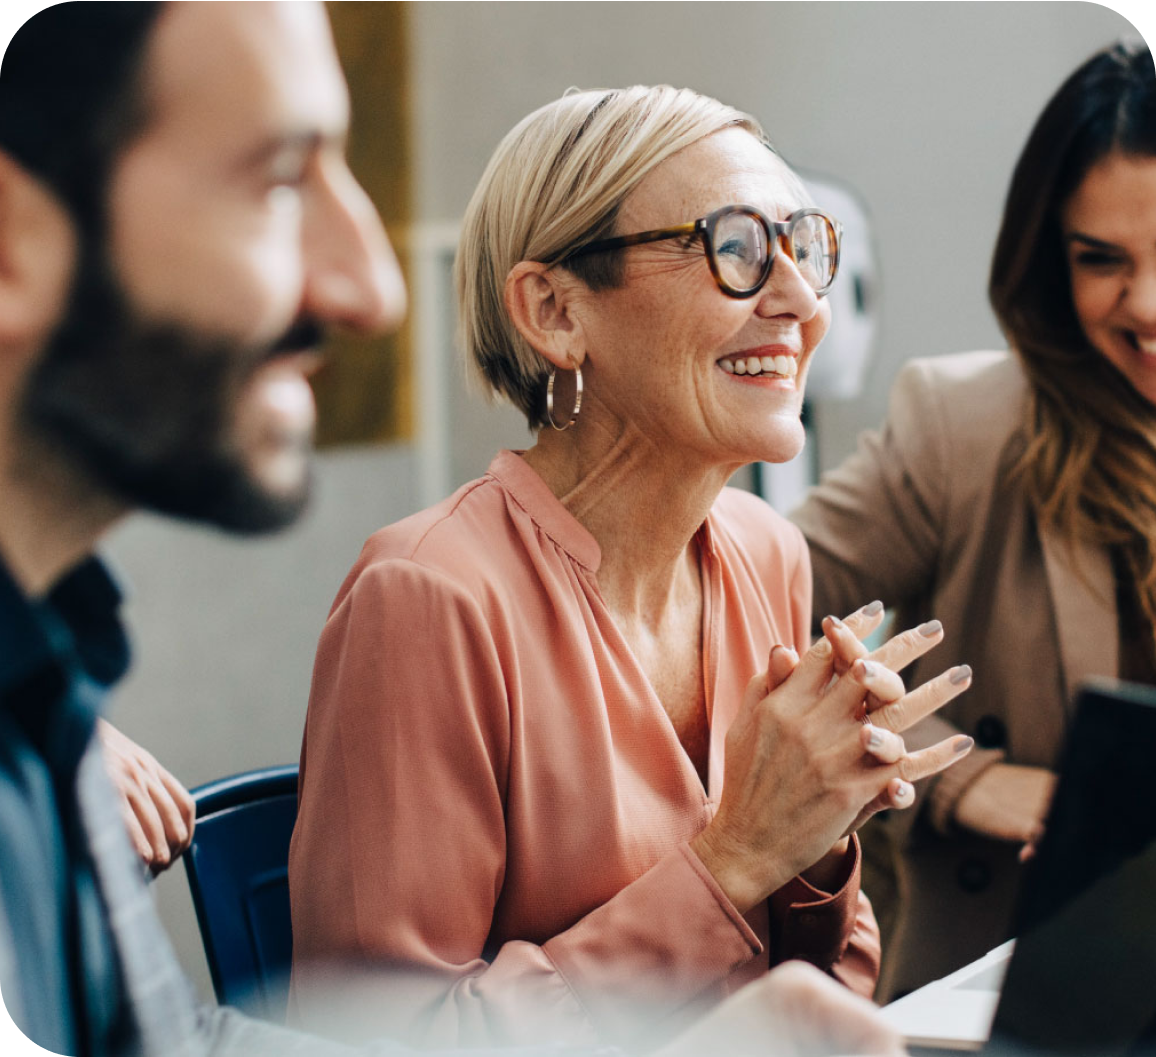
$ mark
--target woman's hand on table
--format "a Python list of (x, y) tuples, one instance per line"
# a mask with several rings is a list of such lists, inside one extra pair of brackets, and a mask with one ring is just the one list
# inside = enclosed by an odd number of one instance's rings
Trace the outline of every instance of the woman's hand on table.
[(1056, 783), (1056, 775), (1048, 769), (1004, 763), (996, 763), (984, 770), (964, 791), (957, 802), (954, 813), (955, 821), (965, 828), (987, 837), (1010, 842), (1020, 842), (1033, 847), (1041, 835)]
[(877, 810), (910, 806), (914, 801), (913, 782), (943, 769), (970, 750), (972, 739), (960, 735), (908, 755), (898, 733), (937, 709), (970, 685), (970, 669), (951, 669), (908, 694), (895, 672), (941, 642), (943, 630), (936, 621), (898, 635), (870, 654), (860, 641), (882, 623), (882, 606), (866, 606), (843, 621), (827, 619), (823, 637), (798, 660), (793, 651), (778, 645), (772, 650), (767, 671), (753, 678), (727, 738), (724, 789), (714, 821), (692, 842), (692, 847), (741, 913), (799, 874), (815, 866), (831, 865), (846, 847), (844, 839)]

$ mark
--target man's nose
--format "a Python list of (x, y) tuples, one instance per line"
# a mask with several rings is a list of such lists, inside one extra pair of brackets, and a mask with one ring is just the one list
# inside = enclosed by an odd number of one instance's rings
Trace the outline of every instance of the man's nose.
[(318, 321), (366, 334), (392, 331), (399, 326), (406, 312), (406, 290), (398, 261), (375, 207), (348, 169), (331, 175), (327, 193), (306, 216), (304, 231), (306, 261), (305, 312)]

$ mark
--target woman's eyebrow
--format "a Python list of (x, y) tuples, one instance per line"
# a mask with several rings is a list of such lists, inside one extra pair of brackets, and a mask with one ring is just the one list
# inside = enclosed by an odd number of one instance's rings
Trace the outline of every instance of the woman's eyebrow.
[(1077, 231), (1073, 231), (1068, 234), (1067, 238), (1069, 242), (1078, 241), (1093, 247), (1103, 249), (1120, 250), (1118, 245)]

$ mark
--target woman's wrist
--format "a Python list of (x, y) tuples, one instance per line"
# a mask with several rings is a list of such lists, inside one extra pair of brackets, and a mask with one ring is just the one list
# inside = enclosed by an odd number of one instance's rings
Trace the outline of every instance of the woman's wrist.
[(740, 914), (744, 914), (759, 900), (749, 881), (744, 878), (741, 870), (736, 868), (733, 857), (721, 852), (716, 848), (707, 831), (703, 831), (690, 842), (690, 847), (714, 879), (731, 903)]
[[(793, 874), (786, 874), (780, 881), (770, 875), (774, 873), (768, 855), (756, 857), (744, 854), (742, 849), (733, 847), (727, 839), (709, 826), (689, 842), (689, 846), (715, 880), (735, 909), (742, 915), (788, 881)], [(749, 863), (753, 859), (757, 859), (756, 863)]]

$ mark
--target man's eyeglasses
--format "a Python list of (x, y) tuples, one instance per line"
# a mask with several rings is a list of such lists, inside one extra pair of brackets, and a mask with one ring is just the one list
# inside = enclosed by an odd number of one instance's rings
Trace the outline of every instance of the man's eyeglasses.
[(836, 278), (839, 263), (842, 226), (838, 221), (817, 209), (806, 208), (795, 211), (785, 221), (774, 221), (752, 205), (730, 205), (692, 222), (673, 227), (602, 239), (584, 246), (567, 255), (563, 262), (584, 255), (679, 237), (700, 236), (712, 274), (721, 290), (731, 298), (750, 298), (760, 291), (770, 276), (778, 246), (782, 246), (805, 280), (819, 296), (826, 294)]

